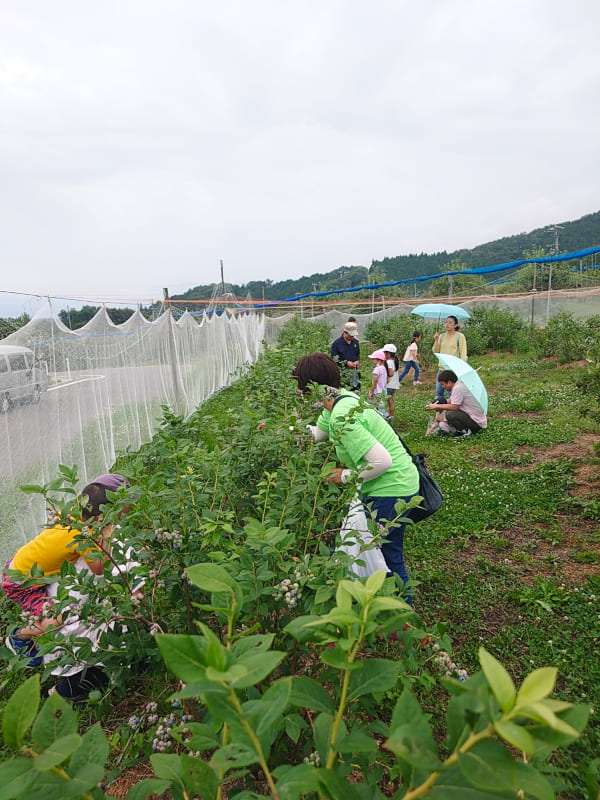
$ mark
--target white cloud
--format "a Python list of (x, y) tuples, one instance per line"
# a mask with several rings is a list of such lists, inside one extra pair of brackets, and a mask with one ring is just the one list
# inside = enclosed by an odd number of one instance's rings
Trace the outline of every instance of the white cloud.
[(144, 299), (159, 296), (165, 284), (174, 292), (218, 279), (219, 258), (225, 260), (227, 280), (238, 283), (265, 278), (279, 280), (394, 255), (465, 247), (598, 210), (596, 138), (600, 68), (592, 37), (600, 22), (597, 0), (508, 0), (504, 3), (458, 0), (364, 2), (360, 0), (220, 2), (122, 0), (94, 6), (63, 0), (50, 5), (39, 0), (4, 9), (0, 40), (0, 233), (3, 244), (3, 288), (34, 293)]

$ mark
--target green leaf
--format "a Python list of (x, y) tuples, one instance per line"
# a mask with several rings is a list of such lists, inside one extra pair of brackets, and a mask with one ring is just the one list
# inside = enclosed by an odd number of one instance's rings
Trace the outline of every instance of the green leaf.
[(553, 730), (575, 738), (579, 736), (578, 732), (567, 723), (556, 716), (551, 709), (547, 707), (543, 700), (535, 703), (531, 703), (527, 706), (519, 707), (518, 712), (521, 715), (540, 723), (544, 724)]
[(515, 686), (509, 674), (502, 664), (482, 647), (480, 647), (478, 652), (479, 660), (488, 683), (501, 708), (505, 712), (510, 711), (514, 705), (516, 694)]
[(405, 689), (395, 706), (390, 727), (392, 733), (383, 746), (394, 753), (399, 760), (416, 768), (429, 772), (443, 768), (439, 758), (438, 749), (430, 726), (425, 715), (418, 702), (409, 690)]
[(321, 760), (321, 764), (325, 764), (327, 759), (331, 740), (333, 721), (333, 715), (328, 713), (320, 713), (316, 718), (314, 722), (314, 743)]
[(207, 680), (219, 683), (230, 683), (246, 675), (246, 670), (241, 664), (233, 664), (227, 671), (221, 671), (209, 666), (206, 670), (206, 676)]
[(217, 670), (226, 670), (228, 665), (228, 652), (214, 632), (202, 622), (197, 622), (198, 626), (203, 634), (208, 644), (206, 652), (206, 665), (212, 667)]
[(237, 723), (239, 720), (239, 711), (227, 698), (219, 695), (211, 694), (207, 694), (202, 697), (211, 715), (217, 720), (230, 723)]
[(31, 795), (31, 788), (36, 778), (36, 773), (32, 769), (32, 763), (31, 759), (18, 757), (0, 763), (0, 800), (11, 800), (16, 797), (25, 797), (28, 792)]
[(406, 611), (412, 614), (413, 612), (410, 606), (404, 601), (398, 598), (390, 597), (376, 597), (371, 601), (370, 608), (374, 611), (392, 610), (401, 611)]
[(51, 744), (41, 753), (34, 759), (33, 764), (35, 769), (40, 772), (47, 771), (64, 762), (70, 757), (81, 744), (81, 737), (77, 734), (69, 734), (66, 736), (58, 739)]
[(322, 585), (317, 588), (315, 596), (315, 604), (320, 605), (329, 601), (333, 595), (334, 592), (332, 587), (328, 585)]
[(78, 732), (78, 720), (77, 715), (72, 706), (55, 692), (44, 703), (32, 729), (32, 743), (36, 751), (40, 752), (58, 739)]
[(292, 684), (290, 699), (290, 703), (296, 707), (309, 709), (313, 711), (319, 712), (323, 711), (329, 713), (334, 713), (335, 707), (332, 699), (327, 691), (320, 683), (313, 679), (306, 676), (300, 676), (296, 675), (291, 678)]
[(355, 727), (344, 737), (337, 737), (335, 744), (335, 748), (341, 753), (349, 754), (356, 753), (360, 753), (369, 754), (374, 757), (378, 750), (378, 743), (372, 736), (362, 729)]
[[(32, 781), (28, 789), (24, 795), (16, 795), (21, 800), (27, 800), (28, 797), (43, 798), (46, 800), (65, 800), (69, 795), (69, 783), (62, 777), (52, 771), (47, 771), (39, 772), (33, 768), (33, 762), (30, 762), (32, 768), (30, 774)], [(4, 800), (15, 800), (15, 795), (11, 795)], [(0, 789), (0, 797), (4, 797), (3, 796)]]
[(76, 794), (83, 794), (89, 791), (101, 781), (104, 775), (105, 767), (109, 752), (109, 748), (106, 736), (99, 722), (86, 731), (82, 738), (81, 746), (73, 753), (68, 765), (68, 773), (71, 779), (71, 784)]
[(225, 770), (247, 766), (249, 766), (259, 761), (259, 757), (255, 750), (249, 746), (236, 743), (231, 743), (221, 748), (213, 753), (211, 759), (210, 764), (215, 768)]
[(179, 634), (157, 634), (155, 638), (162, 656), (168, 668), (178, 677), (186, 683), (203, 678), (205, 674), (206, 660), (208, 648), (208, 643), (205, 637)]
[(183, 787), (183, 772), (180, 757), (174, 754), (154, 754), (149, 757), (154, 773), (158, 778), (162, 778)]
[(530, 757), (534, 755), (536, 750), (536, 745), (531, 735), (525, 728), (510, 721), (504, 720), (498, 720), (493, 723), (496, 731), (500, 738), (516, 748), (524, 752)]
[(187, 576), (192, 583), (200, 589), (209, 593), (215, 593), (224, 592), (230, 594), (234, 593), (238, 583), (233, 579), (225, 568), (213, 563), (201, 563), (186, 568), (186, 572)]
[(587, 792), (589, 798), (597, 798), (600, 794), (600, 784), (598, 780), (599, 774), (598, 769), (600, 766), (600, 758), (596, 758), (590, 762), (585, 771), (585, 780)]
[(349, 783), (345, 774), (338, 769), (329, 770), (325, 769), (320, 769), (317, 774), (321, 788), (321, 792), (327, 792), (327, 797), (331, 800), (365, 800), (363, 788), (358, 785)]
[(300, 714), (288, 714), (285, 718), (285, 731), (290, 740), (296, 744), (297, 744), (302, 733), (306, 729), (307, 725), (303, 718)]
[(536, 669), (525, 678), (518, 692), (515, 704), (517, 708), (522, 705), (528, 705), (532, 702), (544, 699), (554, 691), (557, 675), (557, 669), (553, 667), (547, 667)]
[(253, 686), (266, 678), (281, 662), (285, 658), (286, 653), (278, 651), (271, 651), (267, 652), (260, 652), (245, 656), (238, 661), (238, 665), (244, 667), (246, 672), (237, 679), (231, 680), (231, 686), (236, 689), (241, 689)]
[(386, 579), (387, 574), (385, 570), (379, 570), (369, 575), (365, 583), (365, 587), (370, 596), (374, 596), (382, 587)]
[(346, 610), (350, 609), (352, 605), (352, 596), (349, 591), (349, 587), (352, 587), (352, 582), (343, 580), (339, 582), (336, 592), (336, 604), (338, 608)]
[(368, 659), (360, 662), (361, 668), (352, 673), (350, 682), (348, 700), (354, 700), (365, 694), (372, 693), (374, 694), (392, 689), (396, 684), (398, 679), (399, 669), (398, 664), (392, 661), (380, 659)]
[(549, 783), (531, 766), (515, 759), (511, 755), (499, 742), (491, 740), (479, 742), (470, 752), (459, 755), (458, 766), (470, 785), (477, 789), (497, 792), (499, 794), (515, 796), (520, 792), (532, 795), (540, 800), (554, 800), (555, 795)]
[[(220, 743), (219, 739), (213, 727), (207, 724), (191, 722), (187, 722), (184, 727), (190, 732), (191, 736), (186, 738), (186, 746), (191, 750), (204, 751), (216, 749)], [(174, 730), (172, 734), (178, 741), (182, 741), (180, 732)]]
[(26, 734), (36, 717), (40, 702), (40, 679), (38, 674), (31, 677), (14, 692), (7, 703), (2, 715), (2, 731), (4, 740), (7, 747), (17, 750), (24, 744)]
[(218, 795), (219, 780), (211, 766), (203, 760), (184, 753), (181, 756), (181, 765), (184, 778), (183, 778), (188, 796), (201, 797), (205, 800), (214, 800)]
[(352, 611), (338, 608), (334, 608), (327, 614), (322, 616), (311, 622), (304, 623), (307, 628), (325, 627), (329, 624), (339, 628), (344, 628), (351, 625), (360, 623), (360, 619), (358, 615)]
[(270, 648), (274, 639), (275, 634), (267, 634), (265, 633), (246, 636), (236, 641), (231, 648), (232, 654), (238, 658), (248, 651), (252, 650), (256, 652), (261, 651), (268, 651)]
[(312, 627), (311, 623), (318, 621), (321, 619), (318, 615), (303, 615), (294, 619), (283, 628), (288, 634), (301, 643), (306, 643), (316, 641), (330, 641), (331, 637), (327, 634)]
[(229, 689), (214, 681), (205, 679), (187, 683), (184, 688), (174, 694), (172, 699), (179, 699), (192, 698), (196, 696), (208, 694), (226, 696)]
[(313, 765), (303, 763), (294, 766), (282, 765), (273, 770), (273, 774), (277, 780), (277, 791), (281, 800), (298, 800), (298, 798), (317, 792), (319, 788), (319, 782), (318, 778), (319, 772)]
[(170, 781), (151, 778), (149, 779), (144, 779), (133, 786), (128, 792), (126, 796), (126, 800), (145, 800), (152, 795), (160, 796), (170, 788)]
[[(369, 595), (365, 586), (359, 581), (350, 582), (348, 581), (344, 581), (345, 586), (344, 591), (351, 595), (361, 607), (365, 606), (369, 599)], [(344, 602), (343, 610), (348, 610)]]
[(360, 661), (349, 662), (347, 652), (341, 648), (338, 643), (334, 648), (324, 648), (319, 655), (323, 663), (336, 669), (341, 670), (348, 670), (352, 671), (361, 669), (362, 665)]
[(259, 736), (264, 732), (283, 716), (287, 708), (290, 701), (292, 682), (291, 678), (287, 677), (278, 680), (265, 691), (254, 712), (259, 714), (258, 723), (256, 726), (256, 732)]

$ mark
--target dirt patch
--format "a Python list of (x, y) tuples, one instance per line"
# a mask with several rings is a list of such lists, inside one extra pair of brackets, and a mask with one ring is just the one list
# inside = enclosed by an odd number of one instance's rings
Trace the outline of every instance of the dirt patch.
[[(553, 460), (568, 459), (577, 462), (595, 457), (595, 448), (600, 440), (600, 434), (587, 433), (580, 436), (572, 442), (562, 443), (546, 447), (532, 447), (528, 445), (523, 445), (516, 447), (514, 452), (520, 455), (525, 454), (534, 456), (534, 461), (528, 464), (510, 465), (502, 464), (501, 467), (511, 472), (522, 472), (533, 471), (538, 464)], [(578, 474), (590, 476), (594, 472), (600, 472), (598, 467), (585, 463), (577, 467), (576, 481), (579, 481)], [(489, 467), (497, 466), (496, 462), (488, 461), (484, 464)], [(582, 482), (590, 483), (589, 478), (581, 478)]]
[(564, 363), (557, 363), (556, 366), (557, 369), (565, 369), (582, 368), (586, 366), (588, 362), (584, 359), (582, 359), (577, 361)]
[(536, 463), (542, 463), (551, 460), (555, 460), (566, 458), (575, 460), (590, 457), (594, 452), (594, 447), (600, 440), (600, 435), (596, 434), (583, 434), (574, 441), (541, 448), (533, 448), (529, 446), (520, 446), (516, 448), (516, 453), (534, 453), (536, 458)]
[(506, 565), (516, 570), (522, 582), (535, 585), (537, 578), (560, 577), (565, 583), (579, 585), (592, 575), (600, 575), (600, 527), (599, 522), (557, 513), (554, 520), (558, 523), (556, 529), (541, 524), (525, 527), (516, 527), (500, 532), (495, 540), (488, 543), (477, 540), (472, 547), (461, 549), (457, 557), (456, 569), (464, 572), (478, 569), (477, 560), (483, 557), (493, 563)]

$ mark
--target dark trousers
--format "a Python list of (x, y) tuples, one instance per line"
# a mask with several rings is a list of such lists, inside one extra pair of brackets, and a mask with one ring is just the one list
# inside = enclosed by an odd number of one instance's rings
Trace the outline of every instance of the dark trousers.
[(469, 429), (473, 434), (477, 433), (481, 430), (481, 426), (477, 423), (465, 412), (459, 409), (457, 410), (452, 410), (446, 411), (446, 419), (448, 423), (458, 431)]
[[(404, 561), (403, 550), (404, 531), (407, 524), (399, 520), (386, 528), (385, 540), (380, 546), (389, 570), (400, 576), (405, 585), (404, 598), (407, 603), (412, 606), (413, 602), (408, 584), (409, 578)], [(389, 522), (396, 519), (395, 505), (400, 498), (408, 502), (412, 496), (404, 497), (367, 497), (363, 499), (363, 505), (374, 513), (376, 521), (384, 526)]]

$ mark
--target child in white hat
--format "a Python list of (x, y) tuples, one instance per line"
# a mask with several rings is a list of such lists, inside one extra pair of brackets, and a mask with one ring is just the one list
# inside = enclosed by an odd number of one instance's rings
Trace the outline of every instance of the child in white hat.
[(388, 377), (386, 392), (387, 396), (388, 412), (391, 418), (395, 413), (394, 399), (394, 395), (400, 386), (398, 377), (399, 363), (397, 356), (397, 347), (393, 344), (384, 344), (383, 349), (386, 358), (386, 362)]

